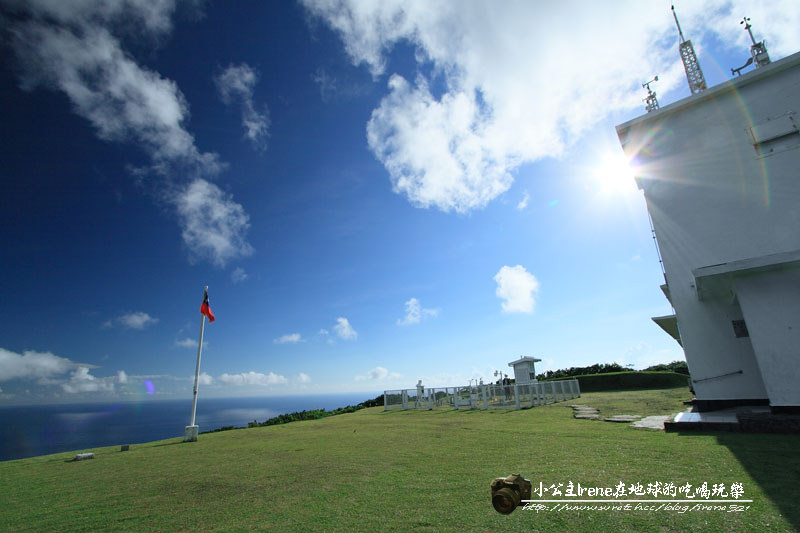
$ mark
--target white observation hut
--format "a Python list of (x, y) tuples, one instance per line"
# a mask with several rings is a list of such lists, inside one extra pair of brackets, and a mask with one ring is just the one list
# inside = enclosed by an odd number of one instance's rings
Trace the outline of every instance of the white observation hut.
[(534, 364), (536, 362), (541, 362), (541, 360), (533, 357), (525, 356), (517, 360), (508, 363), (508, 366), (513, 368), (514, 372), (515, 383), (521, 385), (537, 383)]

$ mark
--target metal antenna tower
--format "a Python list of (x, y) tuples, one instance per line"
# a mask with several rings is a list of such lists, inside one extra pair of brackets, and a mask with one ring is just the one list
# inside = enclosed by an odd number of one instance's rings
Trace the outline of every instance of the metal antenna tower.
[(752, 44), (751, 49), (751, 55), (757, 69), (771, 63), (766, 47), (765, 41), (756, 42), (751, 30), (750, 19), (749, 17), (744, 17), (740, 24), (743, 24), (751, 39)]
[(655, 92), (650, 89), (650, 84), (658, 81), (658, 76), (656, 75), (653, 79), (649, 81), (642, 84), (642, 87), (648, 89), (648, 96), (643, 100), (646, 105), (646, 109), (648, 113), (656, 110), (660, 108)]
[(684, 66), (687, 79), (691, 93), (694, 94), (701, 92), (707, 88), (705, 79), (699, 63), (696, 56), (691, 40), (686, 40), (683, 34), (673, 5), (671, 8), (680, 36), (680, 44), (679, 46), (681, 58)]

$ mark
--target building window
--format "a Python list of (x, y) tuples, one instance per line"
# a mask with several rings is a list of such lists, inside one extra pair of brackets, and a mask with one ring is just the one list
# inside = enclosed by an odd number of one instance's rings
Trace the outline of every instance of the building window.
[(749, 332), (748, 332), (746, 324), (744, 320), (733, 320), (732, 322), (734, 333), (737, 338), (749, 337)]

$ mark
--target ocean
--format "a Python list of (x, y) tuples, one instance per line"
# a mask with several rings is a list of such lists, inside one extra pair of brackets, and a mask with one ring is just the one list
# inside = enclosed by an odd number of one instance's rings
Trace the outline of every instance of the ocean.
[[(184, 427), (189, 424), (191, 411), (190, 399), (134, 402), (95, 403), (0, 407), (0, 462), (41, 455), (99, 447), (141, 443), (183, 436)], [(356, 404), (376, 397), (381, 393), (350, 393), (342, 394), (303, 396), (235, 398), (198, 398), (196, 422), (201, 432), (214, 430), (224, 426), (247, 427), (248, 422), (256, 421), (260, 422), (280, 414), (313, 409), (332, 409)]]

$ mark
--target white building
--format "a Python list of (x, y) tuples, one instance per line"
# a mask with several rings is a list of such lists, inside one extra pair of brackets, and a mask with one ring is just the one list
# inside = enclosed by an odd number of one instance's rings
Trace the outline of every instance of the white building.
[(508, 363), (508, 366), (513, 368), (515, 381), (516, 384), (523, 385), (531, 383), (534, 384), (538, 382), (536, 378), (535, 368), (534, 363), (542, 360), (533, 357), (525, 356), (517, 360)]
[(634, 163), (638, 186), (643, 190), (663, 262), (666, 283), (662, 288), (675, 311), (675, 316), (653, 318), (682, 344), (700, 410), (750, 403), (768, 403), (774, 411), (800, 410), (800, 132), (800, 52), (617, 126), (617, 133), (624, 150)]

